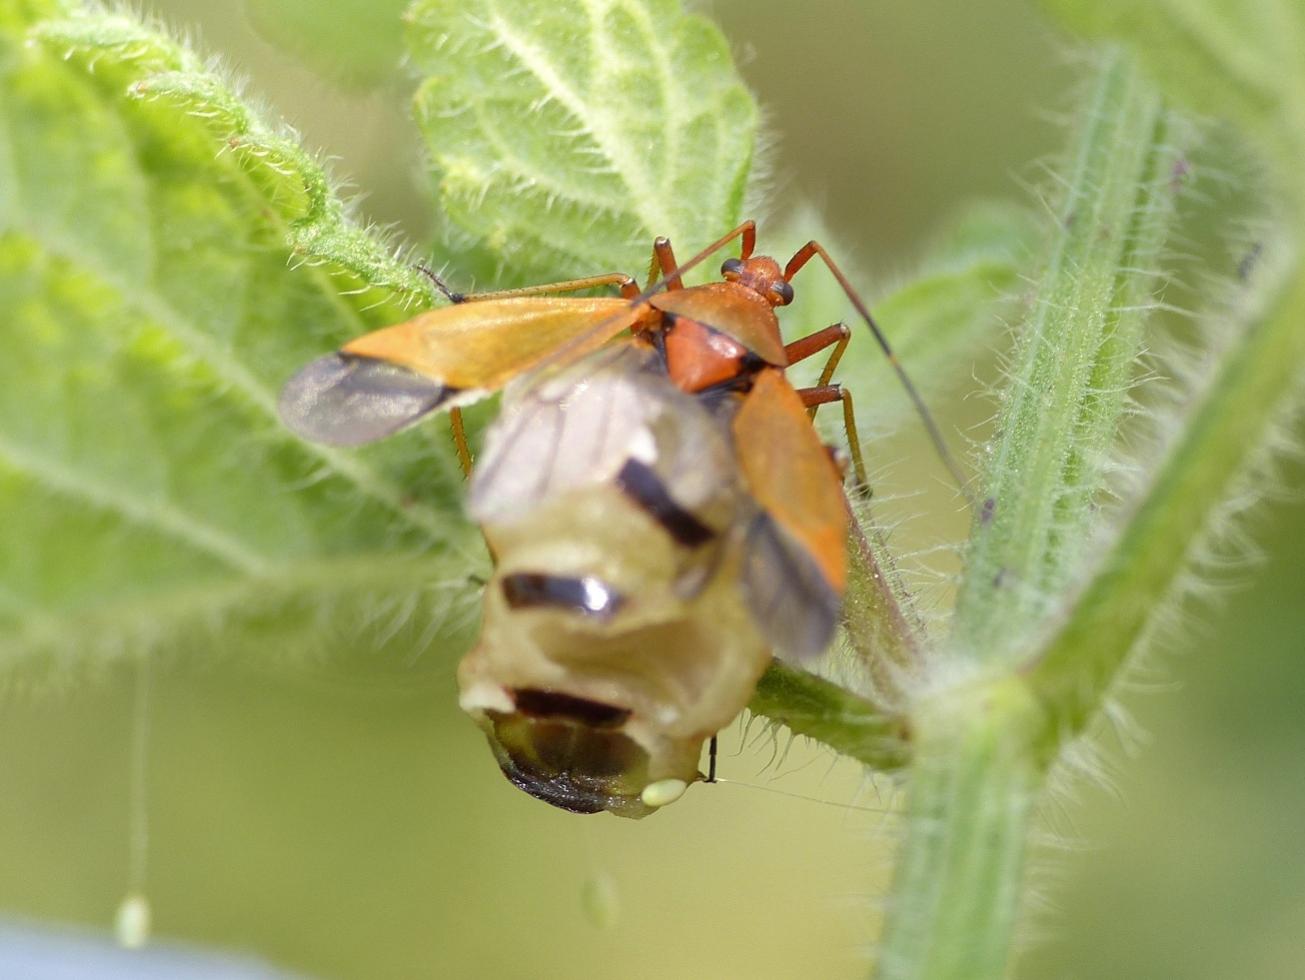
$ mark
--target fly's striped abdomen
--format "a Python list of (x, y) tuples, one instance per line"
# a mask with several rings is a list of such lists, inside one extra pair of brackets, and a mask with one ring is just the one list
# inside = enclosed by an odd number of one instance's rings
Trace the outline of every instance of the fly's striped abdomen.
[[(740, 481), (728, 424), (671, 383), (657, 354), (635, 343), (613, 347), (554, 374), (509, 389), (472, 481), (468, 507), (492, 546), (498, 564), (487, 587), (481, 639), (459, 668), (463, 705), (484, 727), (505, 774), (517, 785), (558, 806), (581, 812), (604, 810), (636, 816), (649, 812), (639, 795), (651, 782), (694, 779), (702, 744), (741, 710), (771, 654), (754, 625), (737, 578), (744, 530), (758, 510)], [(596, 717), (619, 718), (619, 724), (596, 724)]]

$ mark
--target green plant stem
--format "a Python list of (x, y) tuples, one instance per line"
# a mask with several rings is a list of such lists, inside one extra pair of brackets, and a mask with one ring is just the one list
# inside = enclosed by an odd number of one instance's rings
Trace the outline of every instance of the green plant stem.
[(1104, 479), (1106, 457), (1125, 408), (1125, 394), (1142, 341), (1142, 328), (1172, 210), (1170, 123), (1158, 97), (1127, 54), (1108, 52), (1082, 123), (1058, 214), (1059, 227), (1033, 308), (1010, 366), (1011, 381), (984, 479), (984, 500), (976, 514), (958, 605), (952, 652), (958, 663), (981, 666), (919, 697), (909, 710), (913, 751), (907, 831), (897, 870), (878, 975), (886, 980), (979, 980), (1004, 976), (1019, 905), (1028, 824), (1043, 772), (1038, 740), (1047, 727), (1041, 705), (1016, 669), (1030, 636), (1081, 569)]
[(1044, 617), (1081, 568), (1086, 542), (1099, 517), (1096, 506), (1103, 482), (1104, 464), (1116, 436), (1133, 367), (1142, 344), (1142, 328), (1171, 211), (1171, 154), (1168, 119), (1155, 92), (1129, 56), (1114, 50), (1105, 59), (1094, 94), (1088, 105), (1058, 216), (1060, 231), (1010, 369), (1011, 381), (984, 480), (983, 501), (977, 512), (958, 602), (954, 636), (957, 656), (970, 660), (1011, 664), (1021, 647), (1011, 639), (1029, 633)]
[(913, 717), (914, 750), (906, 840), (896, 869), (892, 897), (876, 973), (878, 980), (968, 980), (1004, 976), (1018, 906), (1029, 818), (1042, 775), (1028, 746), (1038, 726), (1035, 703), (1022, 683), (1014, 679), (980, 688), (961, 688), (921, 701)]
[(775, 661), (761, 680), (749, 705), (749, 710), (784, 725), (794, 733), (815, 739), (841, 754), (858, 760), (876, 771), (889, 772), (902, 768), (909, 759), (902, 719), (885, 713), (874, 705), (830, 681)]
[(1282, 409), (1299, 389), (1301, 366), (1305, 361), (1305, 269), (1297, 269), (1287, 287), (1280, 291), (1267, 316), (1244, 331), (1182, 428), (1182, 433), (1096, 575), (1060, 621), (1028, 676), (1054, 723), (1047, 740), (1070, 738), (1085, 727), (1102, 701), (1122, 664), (1185, 568), (1185, 559), (1236, 481), (1263, 445)]

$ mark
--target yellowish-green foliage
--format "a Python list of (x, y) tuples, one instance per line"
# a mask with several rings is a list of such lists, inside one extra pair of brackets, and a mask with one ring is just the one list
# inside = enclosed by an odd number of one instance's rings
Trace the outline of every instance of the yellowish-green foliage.
[(374, 644), (396, 630), (406, 645), (426, 643), (448, 608), (441, 584), (467, 566), (449, 550), (471, 539), (459, 522), (452, 470), (445, 456), (420, 435), (353, 455), (312, 447), (288, 435), (275, 414), (276, 391), (295, 366), (342, 338), (396, 319), (425, 294), (419, 275), (346, 218), (321, 170), (295, 142), (271, 129), (192, 53), (130, 18), (37, 1), (0, 12), (0, 298), (9, 353), (0, 367), (0, 497), (6, 518), (0, 561), (0, 655), (6, 682), (108, 657), (183, 645), (192, 655), (315, 656)]
[[(194, 51), (132, 14), (64, 0), (12, 0), (0, 7), (0, 297), (7, 351), (0, 363), (0, 685), (70, 677), (129, 653), (295, 660), (342, 655), (412, 661), (473, 595), (470, 577), (486, 559), (459, 511), (459, 478), (439, 429), (422, 428), (358, 453), (304, 445), (284, 431), (274, 414), (278, 386), (308, 358), (433, 301), (411, 257), (356, 220), (311, 152)], [(1121, 42), (1103, 56), (1044, 229), (1019, 208), (985, 207), (951, 229), (921, 269), (877, 305), (907, 364), (939, 391), (964, 375), (975, 352), (999, 344), (1025, 275), (1033, 283), (1008, 364), (997, 431), (976, 476), (974, 522), (950, 638), (926, 636), (907, 596), (863, 568), (849, 597), (851, 649), (873, 662), (873, 630), (897, 631), (896, 695), (886, 704), (786, 668), (764, 680), (753, 707), (875, 767), (910, 772), (910, 812), (880, 968), (882, 977), (998, 977), (1006, 968), (1019, 902), (1030, 815), (1047, 770), (1101, 708), (1122, 665), (1180, 583), (1191, 553), (1218, 522), (1221, 503), (1245, 486), (1282, 413), (1294, 403), (1305, 346), (1305, 283), (1290, 219), (1262, 242), (1263, 258), (1191, 375), (1183, 410), (1154, 421), (1155, 448), (1117, 506), (1105, 506), (1127, 416), (1187, 163), (1168, 99), (1220, 117), (1253, 138), (1289, 219), (1305, 212), (1299, 163), (1305, 142), (1305, 14), (1287, 0), (1139, 5), (1045, 0), (1073, 26)], [(757, 111), (716, 28), (671, 0), (592, 0), (545, 5), (518, 0), (416, 0), (393, 29), (337, 67), (353, 80), (388, 79), (401, 36), (416, 75), (415, 109), (444, 242), (438, 261), (509, 284), (615, 270), (643, 273), (652, 236), (669, 235), (685, 254), (743, 219), (756, 150)], [(253, 6), (268, 36), (294, 39), (306, 61), (328, 61), (356, 18), (396, 9), (349, 4), (327, 30), (308, 30), (304, 6), (269, 0)], [(901, 417), (872, 345), (862, 336), (842, 375), (879, 419)], [(846, 300), (810, 278), (798, 286), (812, 328), (846, 314)], [(875, 589), (881, 602), (870, 625), (855, 615)], [(871, 548), (892, 568), (879, 528), (869, 527)]]
[(640, 275), (647, 269), (652, 238), (662, 234), (692, 252), (739, 222), (754, 154), (757, 110), (735, 72), (727, 45), (716, 27), (700, 16), (683, 14), (676, 0), (573, 0), (544, 4), (521, 0), (419, 0), (408, 11), (410, 55), (424, 77), (414, 102), (442, 212), (462, 232), (503, 260), (503, 272), (514, 280), (543, 281), (615, 270)]

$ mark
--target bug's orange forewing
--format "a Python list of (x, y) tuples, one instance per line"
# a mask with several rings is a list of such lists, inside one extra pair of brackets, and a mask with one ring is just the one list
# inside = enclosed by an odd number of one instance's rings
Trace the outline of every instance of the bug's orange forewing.
[(777, 320), (772, 307), (756, 292), (734, 283), (718, 282), (657, 294), (649, 299), (649, 304), (661, 311), (692, 319), (715, 329), (738, 341), (769, 364), (783, 367), (787, 362)]
[(847, 575), (846, 543), (847, 511), (839, 473), (811, 423), (800, 397), (778, 370), (763, 370), (732, 421), (736, 452), (749, 491), (764, 512), (749, 532), (747, 556), (742, 578), (756, 618), (770, 635), (779, 653), (797, 660), (823, 652), (836, 627)]
[[(587, 298), (543, 296), (469, 302), (430, 311), (411, 320), (364, 335), (341, 348), (341, 353), (379, 360), (398, 365), (459, 390), (495, 390), (514, 377), (533, 368), (554, 351), (582, 337), (570, 353), (577, 358), (597, 348), (630, 325), (636, 314), (627, 301), (618, 297)], [(606, 321), (607, 330), (594, 330)]]
[(519, 297), (453, 305), (424, 313), (411, 320), (356, 338), (338, 351), (309, 363), (285, 384), (278, 407), (287, 426), (309, 440), (334, 445), (358, 445), (388, 436), (438, 409), (467, 404), (497, 390), (514, 377), (540, 366), (551, 356), (564, 349), (568, 360), (585, 355), (633, 324), (639, 313), (621, 298)]
[(841, 592), (846, 582), (845, 540), (847, 515), (840, 475), (813, 426), (799, 395), (777, 370), (762, 371), (733, 421), (737, 453), (751, 493), (782, 527), (807, 548), (833, 587)]

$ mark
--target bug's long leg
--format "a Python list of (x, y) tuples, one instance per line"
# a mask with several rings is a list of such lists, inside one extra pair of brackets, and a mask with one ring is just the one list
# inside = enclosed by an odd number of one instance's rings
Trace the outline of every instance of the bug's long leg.
[(812, 410), (812, 416), (819, 405), (837, 401), (842, 403), (844, 428), (852, 460), (856, 489), (863, 489), (868, 493), (870, 489), (868, 478), (856, 425), (853, 400), (851, 393), (838, 384), (822, 384), (808, 388), (798, 389), (798, 393), (805, 405)]
[(969, 502), (973, 504), (964, 472), (951, 452), (937, 424), (914, 384), (897, 358), (886, 337), (873, 318), (869, 310), (842, 271), (821, 245), (814, 239), (799, 249), (789, 261), (785, 269), (785, 279), (790, 280), (814, 257), (819, 257), (825, 264), (857, 311), (870, 329), (909, 397), (922, 421), (939, 457), (947, 468), (953, 480)]
[(460, 407), (454, 407), (449, 410), (450, 427), (459, 464), (465, 480), (470, 478), (473, 466), (473, 460), (465, 433), (462, 411)]
[[(636, 309), (668, 284), (670, 279), (676, 279), (700, 264), (720, 249), (736, 238), (741, 239), (741, 258), (749, 258), (755, 249), (756, 235), (755, 221), (749, 219), (738, 226), (671, 271), (669, 275), (653, 283), (636, 295), (629, 296), (631, 309)], [(572, 351), (583, 346), (591, 337), (608, 331), (611, 325), (626, 316), (628, 311), (614, 315), (561, 347), (541, 363), (540, 367), (565, 361)]]
[(736, 238), (741, 239), (740, 257), (747, 260), (755, 251), (756, 235), (756, 224), (754, 220), (748, 219), (683, 263), (665, 272), (662, 279), (651, 284), (634, 299), (640, 303), (674, 280), (678, 280), (687, 272), (699, 265), (713, 254)]
[(638, 282), (628, 274), (616, 272), (551, 283), (540, 284), (511, 289), (469, 293), (455, 292), (435, 273), (427, 267), (419, 265), (418, 269), (432, 281), (438, 291), (453, 304), (555, 293), (572, 292), (605, 285), (618, 285), (623, 298), (632, 299), (639, 295)]
[(660, 258), (656, 249), (656, 244), (654, 244), (654, 249), (650, 259), (648, 270), (647, 283), (647, 288), (651, 289), (658, 280), (661, 273)]
[(677, 263), (670, 240), (665, 237), (659, 237), (654, 241), (653, 250), (653, 262), (649, 278), (649, 287), (656, 283), (660, 274), (668, 291), (683, 289), (682, 277), (677, 273)]
[(829, 384), (850, 340), (851, 331), (846, 324), (840, 322), (793, 341), (785, 347), (787, 361), (790, 366), (833, 346), (834, 348), (820, 374), (818, 385), (823, 386)]

